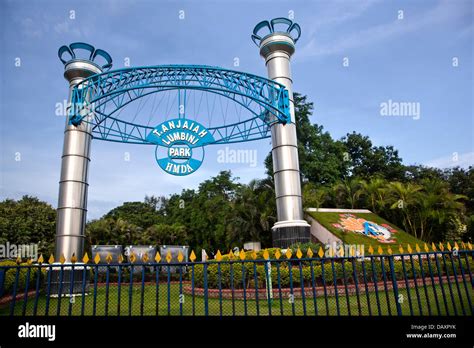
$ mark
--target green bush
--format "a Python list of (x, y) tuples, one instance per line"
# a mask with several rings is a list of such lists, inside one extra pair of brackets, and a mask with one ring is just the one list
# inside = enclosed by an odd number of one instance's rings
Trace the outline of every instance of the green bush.
[[(18, 281), (16, 289), (16, 293), (20, 293), (25, 290), (27, 285), (29, 290), (35, 289), (37, 277), (38, 277), (38, 268), (34, 267), (24, 267), (22, 266), (27, 266), (27, 263), (23, 263), (18, 266), (14, 261), (6, 260), (8, 261), (0, 261), (0, 268), (3, 266), (17, 266), (15, 267), (6, 269), (4, 276), (3, 289), (3, 295), (13, 294), (13, 292), (17, 275), (18, 273)], [(40, 278), (40, 281), (44, 281), (46, 270), (42, 268), (39, 274)], [(28, 284), (26, 283), (29, 268), (30, 268), (29, 280)]]
[[(392, 274), (388, 257), (383, 258), (383, 267), (381, 258), (376, 257), (371, 260), (366, 260), (362, 263), (358, 260), (327, 259), (322, 262), (318, 261), (313, 261), (312, 265), (315, 282), (317, 286), (323, 285), (323, 274), (326, 286), (333, 286), (336, 279), (338, 285), (343, 284), (355, 284), (356, 280), (358, 284), (364, 283), (364, 266), (365, 268), (365, 280), (369, 282), (386, 280), (388, 282), (392, 282)], [(230, 270), (232, 266), (233, 278), (233, 287), (240, 290), (243, 286), (242, 277), (242, 268), (245, 273), (245, 286), (252, 289), (256, 286), (254, 282), (255, 276), (253, 262), (244, 262), (242, 267), (242, 263), (237, 261), (231, 265), (227, 262), (220, 263), (212, 261), (207, 265), (208, 281), (208, 288), (219, 288), (219, 266), (220, 268), (221, 288), (231, 288), (231, 281)], [(278, 274), (280, 279), (280, 287), (285, 288), (290, 287), (290, 262), (291, 264), (291, 277), (293, 287), (301, 287), (301, 277), (305, 286), (312, 286), (312, 276), (310, 263), (301, 262), (301, 275), (300, 272), (299, 261), (280, 261), (277, 268), (277, 262), (272, 262), (271, 271), (272, 283), (274, 287), (278, 286)], [(431, 273), (436, 280), (438, 276), (438, 270), (435, 259), (430, 259), (430, 266), (427, 259), (422, 259), (421, 266), (417, 256), (413, 256), (413, 268), (409, 256), (404, 256), (405, 271), (401, 260), (393, 259), (393, 272), (397, 281), (404, 281), (405, 277), (412, 280), (416, 276), (419, 280), (423, 271), (424, 277), (429, 277), (431, 264)], [(264, 262), (258, 262), (255, 267), (257, 274), (258, 288), (264, 287), (266, 278)], [(204, 287), (203, 264), (195, 264), (195, 287)], [(461, 275), (461, 269), (459, 265), (459, 260), (455, 259), (452, 264), (448, 255), (446, 262), (447, 272), (450, 276), (454, 275), (453, 263), (457, 276)], [(445, 277), (446, 269), (442, 259), (438, 259), (440, 275)], [(468, 272), (467, 261), (462, 257), (462, 266), (466, 277)], [(470, 270), (474, 269), (470, 258), (469, 263)], [(191, 270), (188, 275), (191, 280)]]

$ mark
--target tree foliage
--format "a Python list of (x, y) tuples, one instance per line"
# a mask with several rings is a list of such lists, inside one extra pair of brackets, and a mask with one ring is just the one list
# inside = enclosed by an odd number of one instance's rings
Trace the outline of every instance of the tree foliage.
[(0, 244), (10, 243), (19, 245), (24, 244), (38, 244), (38, 252), (48, 254), (54, 251), (54, 243), (56, 228), (56, 211), (48, 204), (39, 200), (38, 198), (29, 196), (23, 196), (20, 200), (6, 199), (0, 203)]

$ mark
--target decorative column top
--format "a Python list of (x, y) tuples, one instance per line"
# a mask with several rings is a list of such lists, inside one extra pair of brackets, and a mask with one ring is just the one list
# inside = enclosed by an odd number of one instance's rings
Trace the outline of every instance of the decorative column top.
[(291, 56), (295, 50), (295, 45), (301, 35), (301, 27), (296, 23), (286, 18), (275, 18), (269, 21), (267, 20), (262, 21), (256, 25), (251, 36), (252, 40), (260, 49), (260, 54), (265, 58), (271, 53), (277, 50), (282, 50)]
[(110, 69), (112, 66), (112, 59), (109, 53), (101, 49), (97, 49), (93, 46), (89, 44), (81, 42), (70, 43), (69, 46), (64, 45), (59, 48), (58, 53), (58, 57), (65, 67), (64, 77), (73, 85), (92, 75), (99, 74)]
[[(71, 43), (69, 46), (64, 45), (59, 48), (58, 53), (58, 57), (65, 66), (73, 60), (77, 61), (79, 60), (92, 62), (96, 64), (103, 71), (109, 70), (112, 66), (112, 57), (106, 51), (101, 49), (97, 49), (93, 46), (89, 44), (81, 42)], [(79, 58), (81, 57), (75, 54), (81, 51), (86, 51), (90, 54), (85, 58)], [(103, 65), (97, 63), (96, 60), (97, 57), (101, 57), (106, 60)], [(69, 60), (63, 59), (64, 53), (68, 53), (70, 56)]]

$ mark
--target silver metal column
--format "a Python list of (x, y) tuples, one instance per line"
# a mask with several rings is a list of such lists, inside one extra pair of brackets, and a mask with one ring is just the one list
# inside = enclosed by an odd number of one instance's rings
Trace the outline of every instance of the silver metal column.
[[(85, 228), (87, 209), (88, 175), (88, 170), (90, 159), (90, 147), (92, 138), (90, 124), (83, 121), (77, 127), (69, 123), (69, 118), (66, 122), (59, 189), (59, 195), (57, 213), (56, 249), (55, 254), (56, 261), (63, 255), (68, 263), (73, 254), (81, 261), (84, 251)], [(64, 46), (60, 49), (60, 58), (65, 65), (64, 77), (69, 83), (69, 90), (68, 111), (71, 106), (73, 88), (89, 76), (103, 72), (102, 68), (93, 61), (95, 49), (90, 45), (79, 43), (75, 45)], [(74, 48), (90, 50), (90, 59), (80, 59), (75, 57)], [(64, 52), (71, 54), (72, 59), (66, 62), (61, 57)]]
[[(305, 243), (310, 241), (310, 226), (304, 219), (302, 204), (301, 185), (299, 166), (294, 106), (290, 63), (290, 59), (295, 50), (295, 42), (298, 38), (294, 39), (291, 32), (296, 30), (299, 38), (300, 31), (299, 27), (291, 21), (285, 18), (278, 18), (269, 22), (263, 21), (255, 27), (252, 38), (259, 41), (260, 54), (265, 60), (269, 78), (285, 86), (289, 94), (290, 104), (291, 122), (285, 125), (278, 123), (274, 124), (271, 129), (273, 167), (278, 221), (272, 228), (273, 245), (277, 247), (287, 247), (297, 242)], [(263, 37), (258, 37), (258, 32), (264, 28), (268, 28), (270, 33)], [(287, 32), (276, 31), (276, 25), (287, 25)]]

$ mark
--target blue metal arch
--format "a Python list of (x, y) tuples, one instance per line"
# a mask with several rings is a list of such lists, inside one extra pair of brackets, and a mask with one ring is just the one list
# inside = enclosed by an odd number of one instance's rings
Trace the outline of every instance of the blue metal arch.
[[(230, 99), (250, 111), (253, 115), (242, 122), (220, 125), (208, 129), (214, 135), (215, 143), (229, 143), (261, 139), (269, 136), (269, 126), (275, 122), (287, 123), (290, 119), (288, 92), (283, 85), (259, 76), (221, 68), (208, 66), (184, 65), (166, 65), (162, 66), (138, 67), (114, 70), (91, 76), (74, 87), (72, 94), (71, 106), (68, 117), (71, 124), (77, 125), (83, 122), (91, 123), (94, 137), (103, 140), (139, 144), (152, 144), (145, 139), (153, 127), (146, 125), (128, 122), (112, 116), (118, 110), (124, 107), (133, 101), (150, 94), (176, 89), (199, 90), (220, 95)], [(257, 106), (262, 112), (256, 113), (250, 106)]]

